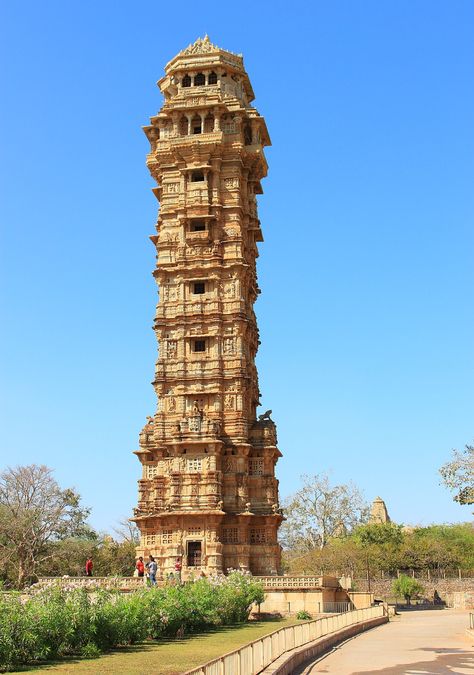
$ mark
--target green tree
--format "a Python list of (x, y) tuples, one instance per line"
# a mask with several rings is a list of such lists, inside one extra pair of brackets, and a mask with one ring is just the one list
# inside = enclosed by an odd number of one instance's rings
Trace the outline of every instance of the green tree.
[(385, 523), (370, 523), (357, 528), (353, 535), (354, 540), (359, 543), (364, 553), (365, 563), (365, 568), (369, 589), (371, 576), (375, 570), (381, 570), (391, 572), (394, 568), (398, 550), (403, 540), (402, 526), (389, 522)]
[(393, 581), (392, 588), (393, 593), (398, 597), (404, 597), (408, 606), (411, 604), (411, 599), (420, 596), (424, 589), (422, 585), (416, 579), (402, 574), (400, 577)]
[(461, 504), (466, 505), (474, 504), (474, 446), (466, 445), (464, 450), (460, 451), (456, 450), (452, 450), (452, 459), (440, 468), (440, 472), (444, 485), (449, 489), (455, 493), (453, 499)]
[(81, 506), (79, 493), (72, 489), (62, 489), (53, 477), (52, 470), (47, 467), (33, 464), (6, 469), (0, 475), (0, 559), (4, 572), (11, 575), (11, 567), (16, 570), (16, 582), (19, 587), (23, 586), (29, 578), (34, 577), (39, 566), (55, 555), (54, 543), (71, 537), (86, 537), (91, 531), (86, 522), (90, 510)]

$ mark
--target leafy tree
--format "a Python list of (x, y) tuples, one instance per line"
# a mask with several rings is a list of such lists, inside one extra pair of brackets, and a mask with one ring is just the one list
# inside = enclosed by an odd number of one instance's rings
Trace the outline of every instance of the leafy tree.
[(466, 505), (474, 504), (474, 446), (466, 445), (464, 451), (452, 450), (452, 459), (441, 467), (440, 472), (445, 486), (450, 490), (455, 492), (453, 499), (461, 504)]
[(427, 527), (405, 528), (392, 523), (386, 524), (371, 524), (358, 527), (349, 537), (332, 537), (323, 549), (313, 549), (303, 553), (290, 550), (284, 551), (284, 561), (289, 574), (345, 574), (353, 577), (372, 576), (382, 573), (394, 574), (398, 570), (437, 575), (444, 574), (458, 574), (458, 569), (467, 570), (474, 570), (474, 527), (472, 523), (464, 523), (449, 525), (432, 525)]
[(314, 476), (302, 475), (303, 486), (285, 501), (284, 508), (286, 519), (281, 529), (282, 542), (284, 547), (303, 552), (318, 548), (323, 549), (328, 543), (331, 537), (343, 536), (350, 532), (358, 525), (366, 521), (368, 516), (368, 506), (357, 487), (350, 483), (341, 485), (331, 486), (327, 475), (322, 474)]
[(301, 555), (291, 556), (291, 551), (284, 551), (282, 556), (288, 572), (295, 575), (317, 575), (322, 574), (359, 576), (364, 573), (365, 567), (363, 553), (360, 545), (351, 538), (332, 538), (323, 549), (316, 548)]
[(474, 526), (470, 523), (450, 525), (433, 525), (426, 527), (416, 528), (405, 534), (404, 541), (400, 551), (400, 563), (396, 566), (400, 569), (411, 569), (428, 571), (436, 573), (459, 569), (474, 569)]
[(398, 597), (404, 597), (408, 606), (409, 604), (410, 606), (412, 597), (417, 597), (424, 591), (423, 587), (416, 579), (402, 574), (398, 579), (394, 580), (392, 587), (393, 593)]
[(8, 571), (13, 565), (17, 571), (16, 582), (21, 588), (29, 578), (34, 576), (39, 565), (56, 555), (52, 543), (72, 537), (82, 537), (90, 535), (90, 529), (86, 522), (90, 510), (81, 506), (80, 497), (73, 489), (62, 489), (52, 475), (52, 470), (45, 466), (31, 465), (8, 468), (0, 474), (0, 558), (3, 569)]
[(370, 586), (370, 574), (375, 570), (381, 570), (390, 572), (396, 569), (396, 565), (397, 553), (403, 540), (402, 526), (389, 522), (386, 523), (370, 523), (357, 528), (353, 536), (354, 540), (360, 544), (364, 552), (365, 564), (365, 572)]

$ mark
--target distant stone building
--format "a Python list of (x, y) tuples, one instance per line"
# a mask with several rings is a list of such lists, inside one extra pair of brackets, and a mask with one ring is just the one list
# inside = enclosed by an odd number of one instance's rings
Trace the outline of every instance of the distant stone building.
[(373, 502), (371, 506), (369, 519), (369, 523), (374, 524), (380, 524), (387, 523), (391, 522), (385, 503), (380, 497), (376, 497)]
[(212, 45), (207, 36), (182, 51), (165, 66), (166, 75), (158, 83), (166, 102), (144, 130), (152, 146), (146, 164), (158, 185), (153, 191), (161, 204), (156, 233), (151, 238), (157, 249), (157, 265), (154, 274), (160, 290), (154, 327), (159, 346), (154, 383), (159, 407), (140, 433), (140, 448), (136, 453), (143, 466), (135, 519), (142, 535), (137, 555), (155, 555), (162, 573), (172, 572), (178, 559), (182, 562), (183, 574), (219, 572), (238, 567), (256, 574), (277, 574), (280, 564), (280, 548), (276, 536), (281, 521), (275, 465), (281, 454), (277, 448), (276, 428), (269, 411), (256, 419), (259, 391), (255, 358), (260, 340), (253, 305), (259, 292), (256, 274), (257, 242), (263, 241), (255, 196), (262, 193), (260, 181), (268, 173), (263, 147), (271, 144), (265, 122), (250, 102), (255, 97), (241, 57)]

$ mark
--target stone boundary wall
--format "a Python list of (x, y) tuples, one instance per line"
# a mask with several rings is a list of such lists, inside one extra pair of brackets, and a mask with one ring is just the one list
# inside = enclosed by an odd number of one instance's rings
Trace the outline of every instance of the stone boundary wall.
[[(417, 578), (424, 589), (423, 597), (432, 603), (436, 590), (441, 599), (447, 606), (459, 609), (470, 609), (474, 608), (474, 578), (458, 579), (460, 578), (441, 578), (428, 580)], [(393, 598), (392, 589), (393, 578), (385, 579), (371, 579), (370, 583), (371, 591), (376, 598), (386, 599)], [(359, 591), (368, 591), (368, 583), (367, 579), (357, 578), (353, 580), (353, 586)]]
[[(389, 621), (384, 606), (377, 606), (329, 616), (280, 629), (276, 631), (194, 669), (188, 671), (183, 675), (235, 675), (239, 674), (252, 675), (263, 672), (273, 672), (292, 673), (293, 669), (280, 671), (264, 670), (274, 664), (283, 654), (285, 663), (291, 657), (293, 652), (300, 651), (306, 645), (319, 643), (324, 645), (324, 649), (368, 628)], [(312, 656), (303, 656), (302, 661)], [(346, 630), (353, 631), (346, 634)], [(329, 645), (330, 637), (333, 641)]]
[(327, 652), (336, 645), (361, 633), (388, 622), (388, 618), (383, 616), (355, 624), (312, 642), (283, 655), (273, 663), (260, 673), (260, 675), (291, 675), (296, 667)]

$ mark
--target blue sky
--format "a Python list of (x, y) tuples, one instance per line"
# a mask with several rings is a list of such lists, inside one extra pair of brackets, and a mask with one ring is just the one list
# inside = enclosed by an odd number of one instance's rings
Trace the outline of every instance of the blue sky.
[(272, 408), (284, 457), (277, 466), (282, 498), (298, 487), (300, 473), (330, 472), (333, 482), (355, 481), (369, 499), (382, 495), (394, 520), (407, 524), (468, 520), (471, 512), (455, 504), (439, 483), (437, 470), (453, 449), (474, 440), (473, 351), (474, 80), (474, 2), (433, 0), (199, 3), (59, 2), (4, 2), (0, 4), (1, 112), (2, 387), (0, 465), (36, 462), (53, 467), (61, 484), (75, 486), (92, 509), (92, 524), (106, 530), (132, 511), (140, 469), (134, 454), (141, 425), (156, 406), (152, 386), (156, 346), (151, 326), (157, 294), (153, 283), (154, 250), (147, 237), (154, 232), (157, 208), (145, 162), (148, 143), (141, 128), (162, 104), (156, 84), (167, 61), (201, 34), (230, 51), (242, 52), (257, 97), (255, 104), (267, 121), (273, 145), (266, 153), (270, 168), (259, 203), (264, 239), (259, 260), (261, 294), (256, 306), (262, 341), (258, 359), (263, 409)]

